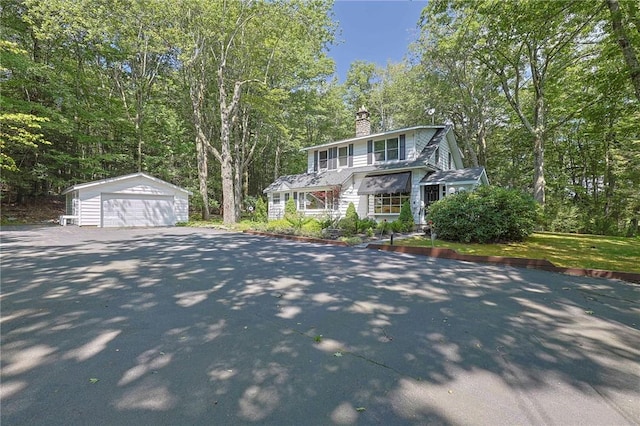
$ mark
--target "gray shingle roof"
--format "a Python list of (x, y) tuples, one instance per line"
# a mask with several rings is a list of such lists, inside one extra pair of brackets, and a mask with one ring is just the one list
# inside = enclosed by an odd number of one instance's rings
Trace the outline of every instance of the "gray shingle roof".
[(438, 129), (423, 149), (415, 160), (409, 160), (396, 162), (388, 164), (384, 164), (342, 169), (338, 171), (334, 170), (293, 175), (282, 176), (277, 179), (264, 190), (265, 193), (299, 189), (306, 188), (315, 188), (337, 186), (342, 184), (350, 178), (353, 174), (360, 173), (391, 171), (399, 171), (403, 169), (411, 169), (415, 168), (428, 167), (428, 160), (432, 156), (442, 140), (452, 128), (451, 124)]
[(482, 167), (473, 167), (475, 168), (470, 168), (442, 171), (437, 171), (424, 177), (421, 181), (421, 183), (426, 184), (452, 183), (459, 182), (479, 182), (481, 179), (485, 169)]

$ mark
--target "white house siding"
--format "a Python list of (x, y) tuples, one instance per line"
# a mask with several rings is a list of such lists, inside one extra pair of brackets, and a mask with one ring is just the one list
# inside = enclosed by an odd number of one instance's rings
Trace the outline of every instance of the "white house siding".
[(348, 181), (343, 184), (341, 193), (340, 197), (339, 212), (340, 217), (345, 217), (347, 209), (350, 203), (353, 203), (360, 218), (366, 214), (366, 209), (361, 209), (360, 202), (361, 196), (358, 196), (357, 189), (362, 178), (361, 177), (358, 181), (355, 177), (351, 177)]
[(188, 195), (177, 192), (174, 199), (174, 206), (176, 218), (176, 222), (188, 222), (189, 218)]
[(367, 140), (361, 141), (354, 144), (354, 150), (353, 167), (358, 167), (367, 166)]
[[(170, 213), (164, 214), (165, 219), (156, 222), (152, 219), (148, 218), (146, 223), (152, 224), (174, 224), (178, 221), (188, 221), (188, 192), (169, 184), (141, 174), (123, 178), (115, 178), (111, 181), (107, 180), (93, 183), (75, 185), (67, 194), (67, 203), (76, 201), (74, 212), (69, 212), (69, 204), (66, 213), (78, 216), (77, 224), (81, 226), (104, 226), (103, 219), (104, 213), (103, 209), (105, 200), (107, 200), (107, 208), (117, 208), (117, 200), (133, 200), (137, 197), (144, 200), (144, 204), (150, 208), (151, 213), (155, 212), (160, 214), (157, 207), (161, 206), (165, 209), (170, 208)], [(138, 203), (134, 202), (132, 206), (132, 214), (136, 211)], [(136, 220), (132, 219), (132, 224), (137, 224)]]
[(78, 225), (83, 226), (101, 226), (101, 192), (99, 187), (95, 188), (90, 188), (83, 190), (79, 190), (80, 214)]
[(414, 158), (421, 153), (430, 140), (432, 139), (438, 129), (422, 129), (417, 131), (415, 137), (415, 143), (413, 144), (414, 152), (413, 151)]
[(411, 191), (411, 205), (414, 221), (414, 223), (419, 224), (423, 223), (424, 213), (422, 206), (423, 199), (422, 198), (422, 187), (419, 182), (423, 179), (427, 172), (423, 170), (412, 170)]

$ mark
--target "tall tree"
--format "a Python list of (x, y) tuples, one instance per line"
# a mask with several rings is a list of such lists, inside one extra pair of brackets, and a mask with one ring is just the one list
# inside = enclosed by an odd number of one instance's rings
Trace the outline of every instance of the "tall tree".
[(441, 31), (462, 50), (470, 53), (498, 78), (499, 85), (506, 100), (532, 139), (534, 159), (533, 170), (533, 196), (539, 204), (545, 205), (545, 144), (551, 123), (560, 123), (568, 117), (551, 117), (547, 115), (549, 108), (546, 90), (567, 67), (575, 63), (580, 54), (575, 44), (580, 37), (585, 37), (593, 30), (594, 18), (599, 11), (596, 6), (578, 1), (550, 2), (543, 3), (535, 1), (512, 1), (496, 3), (492, 1), (444, 0), (430, 2), (425, 15), (427, 24), (446, 27), (448, 31)]
[[(616, 38), (622, 52), (635, 93), (637, 99), (640, 103), (640, 63), (638, 59), (637, 49), (640, 49), (640, 14), (637, 0), (605, 0), (607, 6), (610, 12), (611, 24), (613, 33)], [(635, 31), (632, 30), (635, 26)]]

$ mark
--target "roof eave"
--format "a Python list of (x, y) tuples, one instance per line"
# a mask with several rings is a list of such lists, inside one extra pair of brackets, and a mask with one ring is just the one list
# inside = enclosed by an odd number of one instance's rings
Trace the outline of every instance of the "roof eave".
[(438, 129), (445, 128), (445, 125), (427, 125), (429, 126), (422, 125), (424, 126), (417, 126), (406, 128), (399, 129), (356, 137), (327, 143), (313, 146), (309, 147), (301, 148), (300, 151), (306, 151), (335, 146), (347, 143), (351, 143), (359, 141), (364, 141), (378, 138), (382, 136), (390, 135), (395, 134), (400, 134), (404, 132), (427, 129)]

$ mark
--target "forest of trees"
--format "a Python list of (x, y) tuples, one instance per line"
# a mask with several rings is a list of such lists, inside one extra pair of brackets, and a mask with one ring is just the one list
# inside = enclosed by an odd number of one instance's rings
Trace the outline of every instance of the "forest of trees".
[(2, 33), (0, 44), (0, 161), (2, 202), (23, 203), (58, 193), (76, 183), (141, 171), (194, 191), (191, 203), (205, 219), (221, 210), (225, 223), (235, 223), (243, 210), (279, 175), (304, 172), (307, 161), (300, 148), (353, 136), (355, 111), (363, 104), (371, 111), (373, 131), (432, 123), (452, 122), (467, 166), (485, 165), (491, 184), (526, 191), (543, 207), (545, 229), (608, 234), (637, 234), (640, 211), (640, 13), (637, 0), (554, 1), (430, 0), (416, 25), (420, 34), (404, 61), (380, 67), (367, 62), (352, 63), (345, 82), (338, 82), (329, 52), (340, 36), (330, 0), (275, 0), (0, 0)]

